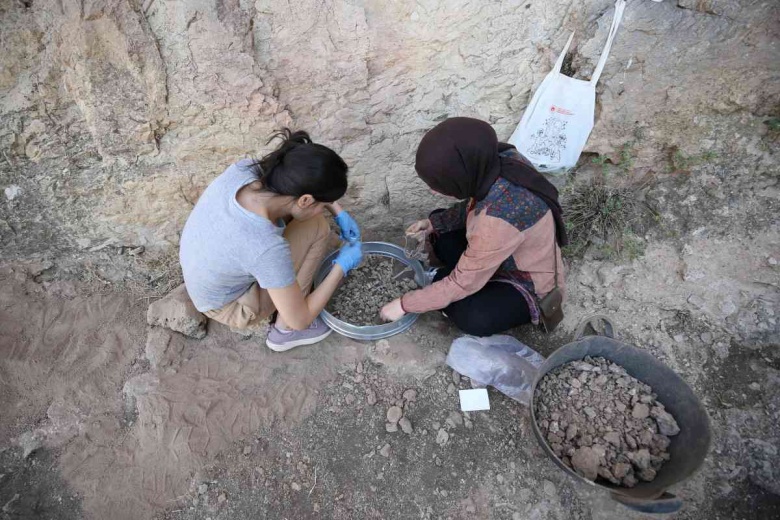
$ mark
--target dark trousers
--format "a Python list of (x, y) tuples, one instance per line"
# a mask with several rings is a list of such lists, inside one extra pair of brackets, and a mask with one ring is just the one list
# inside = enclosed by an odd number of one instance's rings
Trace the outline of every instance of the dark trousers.
[[(490, 281), (479, 291), (442, 309), (447, 316), (459, 329), (468, 334), (476, 336), (490, 336), (530, 322), (531, 318), (527, 303), (523, 295), (509, 283)], [(466, 230), (462, 229), (441, 234), (432, 238), (433, 250), (437, 257), (446, 266), (439, 268), (434, 281), (447, 277), (454, 268), (467, 247)]]

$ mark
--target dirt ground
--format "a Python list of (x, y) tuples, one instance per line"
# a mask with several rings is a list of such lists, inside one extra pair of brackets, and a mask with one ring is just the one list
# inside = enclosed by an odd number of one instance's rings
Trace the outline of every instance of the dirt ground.
[[(606, 494), (566, 476), (542, 453), (531, 432), (527, 408), (491, 390), (491, 411), (464, 414), (459, 411), (456, 389), (470, 386), (443, 362), (450, 343), (458, 334), (440, 315), (427, 314), (407, 333), (383, 341), (360, 343), (334, 335), (319, 346), (278, 354), (263, 347), (259, 338), (245, 338), (212, 323), (207, 337), (200, 341), (144, 325), (146, 300), (109, 290), (96, 294), (88, 287), (58, 280), (38, 264), (5, 266), (0, 275), (0, 407), (0, 502), (2, 518), (178, 519), (391, 518), (600, 519), (646, 518), (612, 502)], [(623, 306), (611, 311), (623, 339), (655, 354), (686, 378), (709, 409), (714, 433), (713, 447), (699, 474), (672, 490), (686, 501), (675, 519), (776, 518), (780, 513), (777, 468), (780, 351), (760, 336), (748, 346), (703, 317), (648, 304), (643, 316)], [(566, 325), (574, 322), (619, 281), (625, 303), (649, 280), (610, 277), (625, 268), (594, 260), (570, 276), (571, 298)], [(528, 328), (512, 333), (545, 355), (571, 340), (570, 326), (548, 336)], [(403, 405), (415, 431), (411, 433), (385, 431), (386, 412), (393, 404)], [(662, 262), (668, 252), (661, 246), (627, 268), (637, 272)], [(403, 393), (411, 388), (417, 392), (413, 402), (403, 402)], [(25, 459), (21, 445), (36, 449)], [(673, 271), (669, 283), (682, 285)]]
[[(444, 362), (450, 343), (460, 334), (438, 313), (425, 314), (408, 332), (382, 341), (361, 343), (335, 335), (319, 345), (276, 354), (263, 346), (262, 338), (242, 336), (211, 322), (206, 338), (198, 340), (146, 324), (145, 313), (153, 293), (130, 281), (150, 251), (108, 245), (92, 252), (52, 248), (52, 253), (7, 257), (0, 265), (0, 519), (335, 519), (636, 519), (649, 517), (628, 511), (595, 487), (570, 479), (546, 457), (532, 435), (527, 408), (491, 390), (491, 411), (461, 414), (456, 389), (469, 387), (469, 382), (454, 375)], [(777, 179), (741, 161), (701, 165), (694, 175), (668, 175), (643, 188), (641, 202), (654, 210), (639, 240), (642, 250), (632, 257), (610, 255), (594, 243), (581, 258), (567, 258), (566, 318), (551, 336), (527, 327), (510, 333), (545, 356), (570, 341), (579, 321), (594, 313), (605, 313), (613, 319), (621, 339), (654, 355), (688, 382), (709, 412), (713, 434), (712, 447), (698, 474), (670, 490), (684, 499), (684, 508), (669, 519), (747, 519), (780, 517), (780, 266)], [(386, 412), (400, 404), (414, 431), (386, 431)], [(173, 286), (156, 274), (146, 278), (158, 288)], [(416, 391), (414, 402), (402, 398), (407, 389)], [(392, 238), (367, 234), (366, 239)]]

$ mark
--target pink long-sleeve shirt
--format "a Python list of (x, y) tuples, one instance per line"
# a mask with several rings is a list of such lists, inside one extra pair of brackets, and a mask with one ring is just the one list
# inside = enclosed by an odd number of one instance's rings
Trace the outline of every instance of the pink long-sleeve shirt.
[(535, 299), (544, 297), (555, 285), (555, 263), (558, 268), (558, 286), (563, 289), (565, 280), (560, 250), (555, 240), (555, 223), (552, 213), (543, 201), (527, 189), (499, 178), (484, 199), (465, 208), (454, 207), (449, 210), (430, 216), (435, 232), (441, 233), (462, 227), (463, 214), (466, 213), (465, 224), (468, 247), (449, 276), (425, 288), (408, 293), (401, 298), (404, 311), (419, 313), (441, 309), (478, 291), (490, 281), (499, 281), (511, 283), (526, 296), (533, 315), (538, 316)]

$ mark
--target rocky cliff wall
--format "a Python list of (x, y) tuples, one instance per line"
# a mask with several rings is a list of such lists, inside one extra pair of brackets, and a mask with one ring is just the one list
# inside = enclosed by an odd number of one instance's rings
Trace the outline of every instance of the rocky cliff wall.
[[(168, 247), (177, 243), (180, 228), (200, 191), (231, 162), (243, 156), (263, 154), (268, 134), (282, 125), (309, 130), (314, 139), (336, 149), (352, 167), (348, 202), (367, 229), (388, 235), (424, 213), (433, 200), (414, 175), (412, 156), (423, 133), (444, 118), (461, 114), (491, 121), (502, 139), (509, 136), (536, 87), (549, 70), (571, 31), (576, 31), (570, 70), (579, 78), (588, 78), (602, 49), (613, 13), (613, 0), (416, 0), (302, 0), (295, 2), (261, 0), (0, 0), (0, 184), (6, 191), (0, 207), (0, 250), (5, 257), (91, 247), (104, 243)], [(599, 87), (596, 125), (586, 151), (611, 157), (627, 143), (634, 143), (634, 166), (664, 172), (664, 161), (675, 149), (691, 157), (709, 150), (746, 158), (746, 168), (765, 171), (774, 167), (771, 154), (759, 144), (764, 120), (780, 108), (778, 4), (772, 1), (737, 0), (630, 1)]]

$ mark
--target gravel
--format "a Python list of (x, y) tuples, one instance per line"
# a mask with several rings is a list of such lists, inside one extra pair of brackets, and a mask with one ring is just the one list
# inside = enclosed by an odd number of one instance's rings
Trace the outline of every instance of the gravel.
[(669, 437), (677, 434), (680, 430), (674, 418), (656, 398), (650, 387), (630, 376), (622, 367), (603, 358), (589, 358), (571, 362), (557, 368), (546, 375), (536, 389), (535, 410), (539, 426), (551, 449), (564, 463), (585, 478), (594, 481), (600, 478), (623, 487), (634, 487), (640, 481), (652, 481), (665, 461), (669, 459), (668, 447), (670, 443)]
[(384, 256), (374, 255), (369, 255), (362, 265), (351, 272), (337, 291), (329, 303), (328, 310), (335, 317), (350, 324), (362, 326), (382, 324), (379, 312), (384, 305), (410, 291), (419, 287), (411, 277), (411, 273), (405, 273), (395, 280), (391, 279), (398, 271), (394, 269), (395, 260)]

